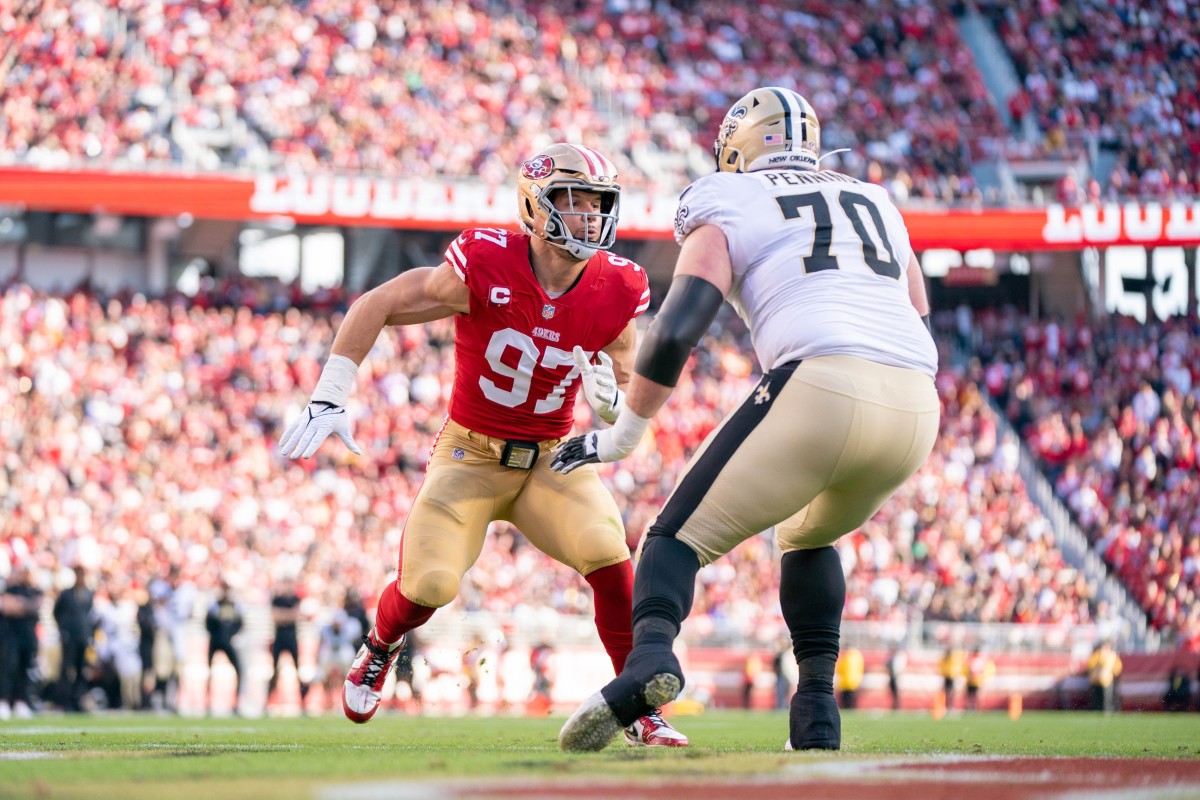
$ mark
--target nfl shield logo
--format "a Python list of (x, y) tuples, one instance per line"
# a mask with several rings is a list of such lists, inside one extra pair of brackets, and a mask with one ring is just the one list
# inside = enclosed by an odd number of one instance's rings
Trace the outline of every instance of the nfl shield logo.
[(464, 450), (456, 447), (452, 451), (452, 457), (456, 460), (463, 460), (466, 454)]
[(543, 318), (548, 319), (554, 318), (555, 311), (555, 307), (551, 304), (548, 303), (543, 306), (542, 313)]

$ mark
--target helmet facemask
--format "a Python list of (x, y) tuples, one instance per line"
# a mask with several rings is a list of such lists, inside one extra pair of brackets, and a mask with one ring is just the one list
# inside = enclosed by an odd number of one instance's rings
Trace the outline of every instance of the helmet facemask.
[[(591, 258), (597, 251), (610, 249), (615, 242), (620, 200), (619, 188), (599, 188), (577, 181), (553, 181), (545, 188), (538, 200), (539, 210), (545, 214), (544, 238), (547, 242), (564, 250), (579, 261)], [(576, 207), (574, 195), (576, 191), (592, 192), (600, 195), (601, 207), (599, 212), (564, 210), (557, 207), (553, 201), (558, 191), (566, 194), (568, 210)], [(592, 217), (600, 217), (600, 231), (595, 241), (578, 239), (573, 236), (566, 217), (582, 217), (584, 237), (589, 235)]]

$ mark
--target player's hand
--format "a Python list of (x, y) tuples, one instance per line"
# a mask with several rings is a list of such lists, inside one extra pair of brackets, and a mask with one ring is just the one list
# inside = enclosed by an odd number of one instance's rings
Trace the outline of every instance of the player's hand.
[(588, 403), (601, 419), (611, 424), (615, 422), (620, 412), (621, 399), (611, 357), (603, 351), (598, 352), (599, 364), (592, 364), (581, 347), (577, 345), (573, 350), (573, 356), (582, 378), (584, 395)]
[(606, 463), (619, 460), (630, 454), (637, 445), (626, 449), (619, 446), (613, 440), (613, 429), (604, 429), (575, 437), (560, 445), (557, 449), (550, 467), (555, 471), (567, 475), (576, 468), (593, 463)]
[(280, 451), (292, 459), (311, 457), (330, 433), (337, 435), (352, 452), (361, 455), (361, 450), (352, 437), (348, 413), (344, 407), (321, 403), (309, 403), (303, 412), (285, 430), (280, 440)]

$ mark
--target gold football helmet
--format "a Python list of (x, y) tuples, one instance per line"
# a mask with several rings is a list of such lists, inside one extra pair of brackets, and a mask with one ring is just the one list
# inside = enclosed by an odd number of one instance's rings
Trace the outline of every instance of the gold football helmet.
[(806, 99), (794, 91), (778, 87), (764, 87), (753, 90), (734, 103), (724, 118), (713, 146), (719, 172), (747, 172), (764, 169), (789, 168), (817, 170), (820, 147), (820, 128), (815, 112)]
[[(611, 161), (593, 149), (576, 144), (556, 143), (547, 147), (522, 164), (518, 177), (519, 216), (523, 230), (567, 251), (571, 256), (579, 260), (589, 259), (599, 250), (608, 250), (615, 242), (620, 200), (620, 187), (616, 182), (617, 171)], [(596, 241), (582, 241), (573, 236), (563, 218), (563, 214), (577, 214), (584, 217), (593, 216), (584, 212), (561, 211), (553, 205), (554, 192), (561, 191), (583, 190), (599, 193), (601, 197), (601, 233)]]

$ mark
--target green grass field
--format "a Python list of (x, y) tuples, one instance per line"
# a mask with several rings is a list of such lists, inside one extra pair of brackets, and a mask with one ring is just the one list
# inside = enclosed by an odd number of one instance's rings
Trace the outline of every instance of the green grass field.
[(850, 759), (893, 755), (918, 756), (929, 754), (1133, 757), (1200, 759), (1200, 714), (1092, 714), (1057, 712), (1027, 713), (1015, 722), (999, 712), (954, 716), (936, 722), (924, 713), (891, 715), (863, 712), (843, 714), (844, 749), (838, 754), (782, 753), (787, 724), (785, 714), (713, 711), (698, 716), (676, 717), (676, 724), (690, 736), (694, 746), (679, 751), (632, 749), (619, 742), (600, 754), (567, 756), (557, 749), (556, 737), (563, 718), (446, 718), (383, 716), (362, 727), (336, 717), (297, 719), (186, 719), (148, 716), (54, 717), (0, 724), (0, 797), (230, 800), (269, 797), (308, 798), (322, 785), (362, 781), (503, 776), (661, 778), (775, 774), (798, 759)]

